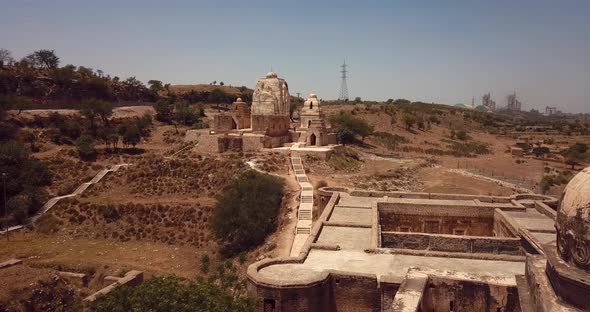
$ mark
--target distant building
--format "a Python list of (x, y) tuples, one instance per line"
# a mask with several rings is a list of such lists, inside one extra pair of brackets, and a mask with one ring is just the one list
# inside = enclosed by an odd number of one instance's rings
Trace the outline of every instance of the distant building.
[(558, 112), (556, 107), (554, 107), (546, 106), (545, 111), (545, 115), (549, 116), (557, 114), (557, 112)]
[(517, 99), (516, 95), (515, 91), (513, 94), (507, 96), (507, 105), (506, 109), (510, 111), (521, 111), (522, 105), (522, 103)]
[(482, 105), (490, 111), (495, 111), (496, 109), (496, 102), (491, 99), (491, 96), (489, 92), (482, 97)]

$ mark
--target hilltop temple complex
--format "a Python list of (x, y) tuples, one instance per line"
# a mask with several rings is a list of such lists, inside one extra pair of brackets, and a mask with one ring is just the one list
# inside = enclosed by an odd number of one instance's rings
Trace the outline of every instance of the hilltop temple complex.
[[(258, 151), (264, 148), (291, 147), (295, 145), (296, 148), (325, 146), (336, 144), (336, 136), (326, 125), (320, 110), (320, 102), (315, 94), (311, 94), (305, 102), (300, 114), (300, 125), (292, 122), (290, 114), (291, 98), (286, 80), (279, 78), (275, 72), (270, 72), (257, 81), (252, 100), (251, 107), (239, 98), (231, 105), (229, 110), (214, 116), (213, 131), (200, 133), (197, 149), (203, 151), (223, 152), (228, 151)], [(313, 149), (307, 151), (313, 152)]]

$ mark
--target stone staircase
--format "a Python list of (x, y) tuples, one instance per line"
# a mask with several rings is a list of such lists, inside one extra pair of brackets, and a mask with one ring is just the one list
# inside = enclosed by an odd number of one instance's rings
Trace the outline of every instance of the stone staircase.
[[(54, 197), (48, 200), (36, 214), (27, 220), (26, 219), (25, 224), (31, 224), (36, 221), (39, 217), (51, 209), (56, 204), (61, 200), (65, 198), (73, 197), (81, 194), (88, 189), (91, 185), (99, 182), (103, 178), (110, 172), (114, 172), (118, 171), (122, 167), (131, 165), (129, 164), (118, 164), (113, 166), (109, 169), (102, 170), (96, 174), (94, 178), (89, 182), (82, 183), (76, 190), (70, 194)], [(24, 226), (21, 225), (8, 228), (9, 232), (21, 229)], [(7, 231), (0, 231), (0, 233), (4, 233)]]
[[(302, 160), (298, 153), (295, 151), (291, 151), (291, 164), (301, 191), (300, 197), (300, 201), (297, 213), (297, 219), (298, 219), (295, 231), (295, 236), (289, 256), (294, 257), (298, 256), (312, 229), (313, 209), (313, 202), (314, 198), (313, 193), (313, 187), (310, 183), (303, 167)], [(297, 143), (292, 146), (298, 148), (301, 143)]]

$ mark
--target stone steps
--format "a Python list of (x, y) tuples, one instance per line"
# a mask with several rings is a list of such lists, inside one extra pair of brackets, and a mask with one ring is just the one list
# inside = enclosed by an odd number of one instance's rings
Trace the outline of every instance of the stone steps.
[(298, 220), (312, 220), (312, 211), (308, 210), (299, 210), (298, 216)]
[(303, 227), (304, 228), (297, 227), (296, 232), (296, 234), (310, 234), (311, 232), (311, 228)]
[[(79, 186), (70, 194), (54, 197), (49, 199), (41, 208), (38, 213), (33, 216), (24, 222), (25, 224), (29, 224), (34, 222), (42, 215), (49, 210), (54, 206), (62, 199), (76, 196), (81, 194), (85, 191), (93, 184), (97, 183), (103, 179), (109, 172), (114, 172), (118, 171), (122, 167), (131, 165), (129, 164), (119, 164), (111, 166), (109, 169), (104, 169), (98, 172), (93, 178), (90, 182), (83, 183)], [(21, 229), (24, 226), (20, 225), (21, 226), (15, 226), (8, 229), (9, 232), (15, 230)]]

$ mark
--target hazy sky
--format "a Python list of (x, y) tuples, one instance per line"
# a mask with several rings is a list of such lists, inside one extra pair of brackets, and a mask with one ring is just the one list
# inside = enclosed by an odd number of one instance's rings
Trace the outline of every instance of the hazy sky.
[(482, 94), (489, 92), (499, 105), (505, 105), (507, 94), (516, 91), (526, 109), (553, 106), (572, 112), (590, 112), (590, 1), (517, 1), (511, 0), (467, 1), (292, 1), (124, 1), (0, 0), (0, 48), (8, 48), (17, 59), (37, 49), (55, 49), (62, 62), (88, 66), (122, 78), (134, 76), (143, 81), (156, 79), (175, 84), (207, 83), (216, 80), (227, 84), (253, 86), (271, 67), (289, 82), (291, 94), (315, 92), (323, 99), (337, 98), (340, 86), (339, 67), (345, 57), (350, 66), (349, 96), (380, 100), (400, 98), (450, 104), (470, 102), (473, 95), (480, 104)]

